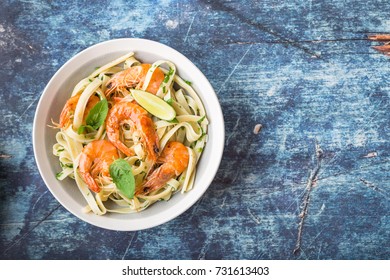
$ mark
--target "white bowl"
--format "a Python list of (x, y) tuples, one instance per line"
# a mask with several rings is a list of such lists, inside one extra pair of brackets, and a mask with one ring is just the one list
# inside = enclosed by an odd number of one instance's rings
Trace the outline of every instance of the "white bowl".
[[(175, 50), (158, 42), (142, 39), (132, 39), (128, 38), (106, 41), (90, 47), (76, 55), (63, 65), (51, 79), (44, 90), (37, 107), (34, 120), (33, 131), (33, 145), (36, 162), (41, 175), (47, 186), (55, 198), (69, 211), (84, 221), (99, 227), (114, 230), (131, 231), (149, 228), (162, 224), (178, 216), (194, 204), (205, 192), (211, 183), (218, 169), (222, 156), (224, 145), (224, 123), (221, 108), (213, 88), (199, 69), (187, 58)], [(154, 204), (142, 212), (130, 214), (117, 214), (111, 213), (101, 216), (90, 213), (83, 213), (82, 208), (87, 205), (74, 180), (68, 178), (63, 181), (57, 181), (55, 174), (60, 171), (58, 158), (52, 154), (52, 147), (55, 142), (56, 130), (47, 126), (51, 124), (51, 119), (58, 120), (61, 111), (73, 88), (79, 80), (89, 75), (96, 68), (130, 51), (134, 51), (136, 58), (143, 62), (152, 63), (157, 60), (162, 59), (172, 61), (177, 67), (178, 74), (184, 79), (192, 82), (193, 87), (200, 97), (205, 107), (206, 113), (210, 123), (208, 129), (208, 140), (198, 165), (194, 188), (185, 194), (177, 193), (167, 202), (161, 201)]]

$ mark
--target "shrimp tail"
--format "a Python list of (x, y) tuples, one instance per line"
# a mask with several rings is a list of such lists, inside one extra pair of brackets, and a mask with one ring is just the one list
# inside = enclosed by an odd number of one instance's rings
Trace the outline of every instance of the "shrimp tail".
[(88, 186), (91, 190), (97, 193), (100, 192), (100, 187), (99, 187), (89, 171), (93, 163), (93, 160), (88, 156), (84, 153), (82, 153), (79, 162), (82, 163), (79, 167), (79, 172), (84, 181)]
[(91, 142), (84, 147), (79, 159), (79, 171), (80, 175), (84, 181), (92, 191), (98, 193), (101, 189), (97, 183), (95, 179), (100, 176), (109, 176), (109, 167), (112, 162), (119, 157), (116, 148), (113, 144), (106, 140), (96, 140)]
[(91, 175), (92, 174), (86, 173), (81, 173), (84, 180), (88, 186), (93, 192), (98, 193), (99, 193), (101, 189)]
[(136, 191), (136, 195), (144, 194), (145, 195), (151, 192), (159, 189), (163, 187), (166, 183), (168, 181), (175, 176), (175, 171), (170, 168), (169, 166), (165, 165), (161, 165), (161, 166), (153, 171), (148, 178), (148, 180)]
[(188, 152), (186, 148), (182, 143), (178, 142), (169, 142), (162, 152), (155, 163), (161, 164), (157, 169), (153, 170), (147, 178), (146, 182), (140, 186), (140, 187), (136, 192), (137, 195), (142, 194), (146, 194), (164, 187), (169, 180), (180, 175), (188, 166), (189, 156)]
[(62, 111), (61, 110), (59, 125), (60, 128), (68, 127), (71, 123), (72, 121), (71, 119), (75, 109), (77, 103), (79, 99), (80, 95), (76, 95), (76, 96), (71, 97), (66, 103)]
[(156, 161), (160, 153), (159, 140), (158, 136), (155, 132), (154, 126), (155, 128), (155, 126), (152, 120), (148, 117), (141, 117), (137, 126), (140, 131), (142, 131), (143, 136), (142, 138), (148, 151), (148, 157), (154, 162)]

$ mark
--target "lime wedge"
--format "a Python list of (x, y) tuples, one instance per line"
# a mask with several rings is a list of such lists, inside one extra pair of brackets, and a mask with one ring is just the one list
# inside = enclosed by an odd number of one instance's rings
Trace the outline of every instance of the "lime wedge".
[(134, 98), (138, 103), (141, 106), (150, 113), (155, 116), (163, 120), (167, 120), (168, 121), (173, 120), (176, 116), (176, 112), (173, 107), (169, 105), (169, 104), (159, 97), (155, 95), (145, 91), (141, 90), (131, 89), (131, 93)]

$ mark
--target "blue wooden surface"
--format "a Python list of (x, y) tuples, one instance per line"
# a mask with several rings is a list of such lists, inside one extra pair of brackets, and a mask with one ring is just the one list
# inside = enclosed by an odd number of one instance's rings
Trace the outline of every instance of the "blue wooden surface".
[[(371, 50), (376, 43), (367, 40), (367, 34), (390, 31), (390, 6), (387, 1), (348, 0), (344, 1), (183, 1), (179, 0), (149, 1), (88, 1), (20, 1), (3, 0), (0, 5), (0, 117), (0, 259), (390, 259), (389, 91), (390, 58)], [(225, 150), (220, 168), (214, 181), (201, 200), (183, 214), (170, 222), (152, 229), (136, 232), (114, 232), (94, 227), (74, 217), (57, 202), (43, 183), (34, 161), (31, 138), (33, 117), (38, 100), (47, 82), (59, 67), (78, 52), (98, 42), (120, 37), (137, 37), (155, 40), (175, 48), (195, 63), (208, 78), (218, 94), (226, 123)], [(302, 220), (300, 249), (294, 253)], [(253, 134), (253, 127), (259, 123), (264, 126), (259, 134)]]

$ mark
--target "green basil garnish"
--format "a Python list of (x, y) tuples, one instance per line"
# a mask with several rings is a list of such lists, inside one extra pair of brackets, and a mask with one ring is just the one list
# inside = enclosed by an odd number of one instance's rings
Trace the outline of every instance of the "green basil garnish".
[(102, 99), (104, 100), (99, 101), (91, 110), (88, 114), (86, 120), (86, 125), (81, 125), (78, 130), (78, 134), (84, 133), (85, 131), (89, 132), (93, 132), (93, 131), (98, 129), (104, 122), (107, 116), (108, 112), (108, 103), (106, 99)]
[(97, 103), (91, 110), (88, 115), (86, 119), (86, 124), (91, 126), (95, 129), (98, 129), (104, 122), (106, 118), (108, 111), (108, 103), (106, 99), (103, 99)]
[(167, 122), (170, 122), (168, 123), (178, 124), (179, 122), (177, 118), (175, 118), (173, 119)]
[(95, 128), (89, 125), (82, 125), (78, 128), (77, 132), (78, 134), (87, 133), (93, 132), (97, 130), (95, 129), (93, 129)]
[(134, 197), (135, 187), (135, 179), (130, 165), (126, 160), (122, 159), (117, 159), (110, 165), (109, 169), (110, 175), (119, 191), (126, 197), (130, 199)]

